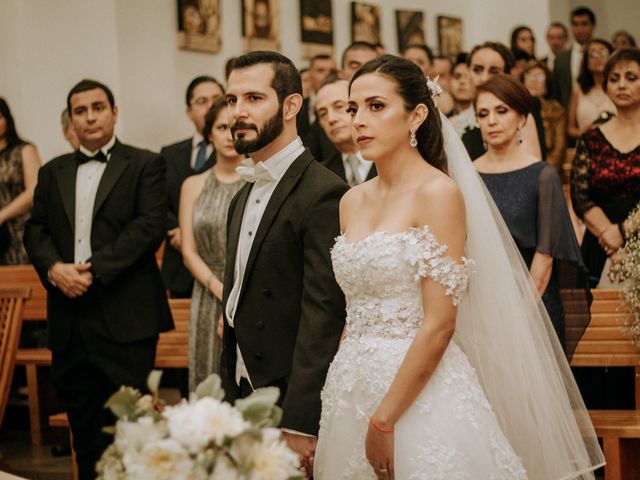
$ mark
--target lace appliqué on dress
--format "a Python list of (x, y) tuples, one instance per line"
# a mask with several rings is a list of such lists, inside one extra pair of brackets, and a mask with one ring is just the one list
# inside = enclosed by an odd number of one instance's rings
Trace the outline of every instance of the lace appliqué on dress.
[(407, 240), (407, 255), (412, 265), (417, 265), (418, 269), (415, 276), (415, 280), (428, 277), (446, 287), (446, 294), (452, 296), (453, 303), (456, 307), (460, 303), (462, 295), (466, 292), (472, 267), (476, 263), (462, 256), (462, 263), (458, 263), (454, 259), (444, 256), (449, 247), (439, 244), (427, 225), (420, 229), (415, 229), (415, 235), (410, 236)]

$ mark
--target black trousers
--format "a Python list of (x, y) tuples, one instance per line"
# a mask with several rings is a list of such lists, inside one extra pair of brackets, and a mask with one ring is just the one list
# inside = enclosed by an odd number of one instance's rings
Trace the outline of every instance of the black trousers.
[(109, 332), (99, 302), (91, 290), (78, 300), (69, 345), (62, 351), (54, 351), (52, 358), (52, 376), (57, 395), (62, 407), (67, 413), (72, 434), (80, 480), (96, 479), (95, 465), (108, 445), (113, 442), (113, 437), (102, 432), (102, 427), (114, 425), (116, 418), (103, 406), (109, 397), (123, 385), (131, 386), (145, 392), (147, 376), (154, 365), (157, 336), (135, 342), (123, 344), (115, 341)]

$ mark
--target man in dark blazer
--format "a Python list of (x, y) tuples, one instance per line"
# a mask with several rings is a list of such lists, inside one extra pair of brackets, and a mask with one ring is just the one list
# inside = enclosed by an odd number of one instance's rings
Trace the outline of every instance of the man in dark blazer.
[(556, 96), (566, 110), (569, 106), (569, 101), (575, 84), (578, 78), (585, 45), (592, 39), (594, 30), (596, 25), (596, 18), (594, 12), (586, 7), (578, 7), (571, 12), (571, 30), (574, 41), (569, 49), (559, 53), (556, 57), (553, 70)]
[(223, 296), (225, 318), (222, 363), (223, 384), (229, 400), (248, 395), (255, 388), (273, 385), (281, 390), (283, 439), (300, 455), (304, 466), (310, 474), (319, 424), (321, 403), (320, 395), (329, 365), (337, 350), (345, 318), (345, 302), (332, 271), (330, 250), (339, 231), (339, 200), (349, 187), (314, 159), (303, 146), (296, 130), (296, 117), (302, 102), (300, 75), (290, 60), (276, 52), (251, 52), (236, 59), (228, 83), (229, 120), (236, 150), (251, 156), (238, 171), (249, 182), (232, 200), (229, 211), (227, 233), (227, 257)]
[(224, 90), (221, 84), (211, 76), (198, 76), (191, 81), (186, 92), (186, 112), (188, 117), (193, 124), (195, 131), (192, 137), (162, 148), (160, 154), (166, 160), (167, 178), (168, 210), (167, 223), (167, 234), (162, 265), (162, 275), (166, 287), (173, 298), (190, 298), (192, 293), (193, 277), (184, 265), (181, 253), (181, 236), (178, 224), (179, 202), (180, 192), (183, 181), (189, 176), (199, 173), (215, 165), (216, 156), (212, 146), (208, 140), (203, 137), (204, 118), (214, 100), (224, 94)]
[(316, 100), (316, 115), (320, 126), (335, 149), (333, 153), (326, 157), (320, 159), (322, 164), (332, 171), (351, 186), (355, 186), (373, 178), (378, 174), (373, 162), (363, 159), (351, 134), (351, 114), (347, 111), (349, 94), (349, 82), (340, 78), (336, 75), (330, 75), (317, 93)]
[(31, 217), (26, 226), (24, 240), (29, 256), (47, 291), (47, 309), (49, 345), (52, 351), (52, 378), (59, 399), (69, 418), (80, 478), (91, 479), (96, 477), (95, 464), (112, 438), (101, 433), (102, 427), (115, 422), (104, 406), (105, 402), (122, 384), (145, 390), (146, 379), (154, 364), (158, 333), (174, 328), (162, 280), (154, 254), (164, 235), (166, 219), (165, 161), (156, 154), (120, 143), (113, 134), (118, 112), (111, 92), (104, 84), (91, 80), (83, 80), (72, 88), (67, 98), (68, 111), (81, 144), (77, 152), (53, 159), (40, 169)]

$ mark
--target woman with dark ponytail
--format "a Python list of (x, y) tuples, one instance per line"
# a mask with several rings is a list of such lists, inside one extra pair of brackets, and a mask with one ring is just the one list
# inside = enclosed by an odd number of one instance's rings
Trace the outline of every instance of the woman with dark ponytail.
[(362, 66), (351, 79), (348, 109), (352, 116), (352, 134), (364, 157), (375, 162), (378, 176), (347, 191), (340, 202), (341, 233), (331, 252), (335, 277), (345, 293), (347, 316), (341, 345), (330, 367), (321, 396), (322, 410), (313, 477), (319, 480), (486, 478), (508, 480), (575, 478), (603, 462), (595, 435), (561, 353), (555, 351), (524, 266), (469, 160), (465, 148), (450, 124), (437, 110), (432, 99), (439, 87), (427, 84), (420, 69), (408, 60), (386, 54)]

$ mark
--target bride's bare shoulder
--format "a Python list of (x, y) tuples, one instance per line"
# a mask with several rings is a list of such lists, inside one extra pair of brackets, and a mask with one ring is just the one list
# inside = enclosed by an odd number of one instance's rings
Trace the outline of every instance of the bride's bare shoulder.
[(438, 171), (437, 173), (427, 176), (416, 191), (414, 207), (415, 215), (418, 223), (431, 224), (445, 222), (446, 224), (450, 220), (458, 221), (465, 218), (465, 209), (463, 196), (457, 184), (449, 177), (445, 174)]

